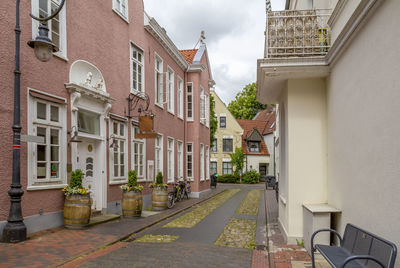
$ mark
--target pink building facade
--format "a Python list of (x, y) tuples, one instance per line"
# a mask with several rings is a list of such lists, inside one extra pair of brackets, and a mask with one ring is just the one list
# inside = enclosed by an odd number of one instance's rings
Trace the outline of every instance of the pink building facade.
[[(61, 189), (68, 183), (70, 171), (81, 168), (85, 174), (83, 184), (92, 190), (93, 210), (105, 213), (120, 213), (121, 185), (126, 183), (128, 171), (133, 169), (137, 171), (140, 183), (144, 186), (144, 207), (151, 206), (151, 191), (149, 187), (159, 171), (163, 173), (165, 183), (171, 186), (178, 180), (191, 180), (192, 197), (199, 197), (210, 189), (209, 160), (209, 93), (214, 84), (208, 58), (206, 45), (201, 41), (199, 49), (179, 51), (160, 25), (144, 12), (143, 0), (133, 0), (81, 1), (67, 1), (59, 15), (49, 23), (52, 40), (60, 49), (48, 63), (37, 61), (32, 49), (25, 44), (37, 35), (37, 24), (29, 16), (29, 12), (38, 15), (48, 12), (57, 1), (47, 0), (21, 1), (21, 118), (22, 134), (44, 137), (45, 143), (21, 143), (21, 182), (24, 193), (22, 200), (22, 213), (29, 233), (62, 225), (64, 197)], [(0, 132), (2, 137), (0, 149), (2, 164), (0, 168), (0, 232), (6, 223), (10, 205), (10, 199), (7, 193), (10, 187), (12, 174), (12, 133), (14, 50), (14, 24), (15, 2), (1, 1), (0, 8), (4, 19), (0, 25), (0, 30), (6, 38), (0, 39), (0, 74), (2, 98), (0, 105)], [(138, 108), (146, 109), (146, 97), (149, 101), (148, 113), (154, 114), (154, 131), (158, 134), (156, 139), (138, 139), (135, 134), (138, 130)], [(133, 110), (129, 112), (128, 101), (129, 96), (135, 104)]]

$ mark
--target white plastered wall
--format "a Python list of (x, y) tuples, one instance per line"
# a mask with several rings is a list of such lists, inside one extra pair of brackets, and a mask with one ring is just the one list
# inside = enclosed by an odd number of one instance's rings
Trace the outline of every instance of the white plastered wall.
[[(342, 210), (341, 217), (337, 219), (337, 227), (342, 234), (346, 223), (352, 223), (394, 242), (400, 249), (400, 125), (399, 121), (400, 113), (400, 35), (393, 32), (400, 26), (400, 0), (388, 0), (383, 2), (373, 15), (356, 36), (331, 69), (331, 75), (327, 83), (328, 127), (329, 132), (328, 143), (328, 202)], [(400, 267), (399, 260), (396, 267)]]
[(324, 78), (314, 78), (312, 79), (291, 79), (288, 81), (287, 110), (287, 157), (288, 155), (287, 164), (288, 171), (287, 178), (287, 190), (290, 197), (286, 201), (287, 216), (290, 221), (285, 224), (287, 234), (287, 239), (289, 243), (296, 243), (296, 239), (301, 239), (303, 235), (303, 211), (302, 204), (307, 203), (325, 203), (327, 200), (327, 162), (326, 99), (326, 84)]

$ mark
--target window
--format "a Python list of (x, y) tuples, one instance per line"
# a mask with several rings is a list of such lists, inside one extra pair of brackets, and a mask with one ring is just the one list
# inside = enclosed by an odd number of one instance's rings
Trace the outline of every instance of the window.
[[(49, 37), (59, 50), (55, 55), (60, 56), (66, 59), (66, 6), (64, 6), (57, 16), (47, 22), (47, 25), (49, 29)], [(52, 13), (59, 7), (61, 0), (32, 0), (32, 12), (33, 14), (42, 18), (49, 16)], [(34, 19), (32, 24), (33, 34), (33, 39), (35, 39), (38, 34), (38, 30), (39, 22)]]
[(113, 0), (113, 10), (115, 10), (123, 19), (128, 20), (128, 0)]
[(126, 142), (127, 133), (126, 124), (121, 122), (112, 120), (110, 128), (111, 132), (109, 140), (112, 152), (110, 155), (111, 159), (112, 171), (112, 180), (122, 180), (126, 181), (127, 177), (127, 140)]
[(206, 99), (205, 101), (206, 96), (205, 96), (203, 87), (201, 85), (200, 87), (200, 123), (205, 124), (206, 120), (206, 113), (205, 115), (206, 103), (205, 105)]
[(174, 73), (172, 69), (168, 68), (167, 77), (167, 107), (169, 112), (174, 113)]
[(224, 116), (220, 116), (220, 128), (226, 128), (226, 117)]
[(211, 150), (213, 152), (217, 152), (217, 139), (215, 139), (213, 143), (213, 147), (212, 145)]
[(132, 131), (132, 137), (133, 135), (132, 144), (132, 169), (136, 171), (138, 179), (139, 180), (145, 180), (145, 154), (146, 150), (145, 143), (145, 139), (137, 139), (135, 136), (136, 133), (138, 133), (139, 129), (133, 126)]
[(189, 179), (193, 179), (193, 145), (192, 143), (188, 143), (187, 146), (187, 178)]
[(200, 144), (200, 179), (201, 181), (205, 179), (204, 174), (204, 146), (203, 144)]
[(187, 120), (189, 121), (193, 121), (193, 86), (192, 84), (188, 84), (187, 87)]
[(233, 139), (229, 138), (224, 138), (223, 141), (223, 152), (233, 152)]
[(178, 85), (177, 94), (177, 114), (179, 118), (183, 119), (183, 83), (182, 79), (178, 78), (178, 82), (177, 87)]
[(248, 144), (248, 148), (250, 152), (260, 152), (260, 142), (249, 141)]
[(158, 135), (155, 141), (155, 168), (156, 176), (159, 172), (163, 173), (163, 137), (162, 135)]
[(183, 142), (179, 141), (177, 143), (177, 166), (178, 178), (179, 180), (183, 180)]
[(55, 103), (31, 97), (29, 105), (29, 134), (45, 138), (43, 143), (28, 143), (28, 155), (29, 165), (28, 170), (29, 182), (29, 186), (33, 187), (37, 186), (41, 187), (66, 183), (66, 137), (64, 133), (66, 132), (66, 112), (64, 107), (58, 103)]
[(223, 162), (223, 174), (230, 174), (234, 173), (232, 171), (232, 166), (231, 162)]
[(78, 129), (79, 131), (87, 134), (96, 135), (100, 135), (100, 117), (98, 114), (91, 112), (79, 109), (78, 112)]
[(205, 163), (206, 167), (205, 176), (208, 181), (209, 178), (209, 174), (210, 176), (209, 171), (210, 173), (209, 161), (210, 163), (209, 159), (210, 161), (209, 156), (209, 148), (207, 145), (205, 150), (206, 154), (206, 160), (205, 158), (206, 164)]
[(210, 164), (210, 174), (212, 175), (216, 173), (217, 173), (217, 162), (215, 161), (211, 161)]
[(155, 103), (162, 107), (163, 104), (163, 61), (157, 55), (155, 58)]
[(168, 152), (167, 156), (168, 170), (168, 176), (167, 181), (170, 182), (174, 182), (174, 139), (170, 138), (168, 138), (167, 148)]
[(143, 86), (144, 80), (144, 58), (143, 51), (139, 49), (131, 43), (131, 55), (130, 59), (131, 65), (131, 92), (134, 93), (139, 93), (137, 92), (143, 93), (144, 91), (144, 84)]
[(206, 117), (205, 122), (206, 126), (209, 127), (210, 119), (210, 112), (209, 99), (209, 95), (205, 95), (205, 119)]

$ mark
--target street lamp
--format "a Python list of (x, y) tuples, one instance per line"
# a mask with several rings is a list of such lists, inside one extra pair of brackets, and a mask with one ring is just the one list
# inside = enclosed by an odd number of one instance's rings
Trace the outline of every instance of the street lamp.
[[(21, 136), (20, 113), (20, 78), (21, 74), (20, 69), (20, 36), (21, 32), (20, 27), (20, 18), (19, 14), (20, 4), (20, 0), (16, 0), (16, 16), (15, 39), (15, 60), (14, 83), (14, 98), (13, 133), (13, 152), (12, 175), (12, 183), (9, 191), (8, 191), (11, 201), (9, 215), (7, 221), (8, 221), (3, 231), (2, 241), (10, 243), (20, 242), (26, 240), (27, 236), (27, 232), (26, 227), (23, 221), (21, 205), (21, 197), (24, 193), (20, 182), (20, 142)], [(28, 42), (28, 45), (34, 48), (36, 57), (41, 61), (46, 61), (50, 60), (52, 56), (52, 52), (56, 50), (55, 46), (48, 37), (48, 28), (45, 23), (56, 16), (64, 6), (65, 0), (62, 0), (59, 7), (55, 12), (55, 13), (46, 18), (39, 18), (30, 14), (32, 18), (41, 22), (39, 29), (39, 36), (34, 40)]]

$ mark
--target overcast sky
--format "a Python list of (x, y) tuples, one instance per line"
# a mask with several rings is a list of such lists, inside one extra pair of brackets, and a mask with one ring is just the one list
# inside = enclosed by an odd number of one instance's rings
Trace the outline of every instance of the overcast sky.
[[(144, 0), (145, 10), (150, 16), (155, 18), (161, 26), (165, 28), (168, 35), (179, 49), (193, 49), (199, 39), (201, 31), (205, 31), (207, 45), (213, 77), (216, 83), (216, 92), (227, 105), (245, 85), (256, 81), (256, 73), (257, 59), (263, 58), (265, 21), (265, 0)], [(284, 6), (284, 0), (271, 0), (273, 10), (281, 10)]]

